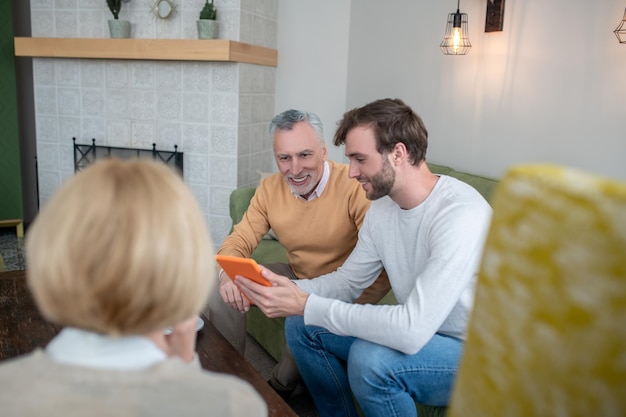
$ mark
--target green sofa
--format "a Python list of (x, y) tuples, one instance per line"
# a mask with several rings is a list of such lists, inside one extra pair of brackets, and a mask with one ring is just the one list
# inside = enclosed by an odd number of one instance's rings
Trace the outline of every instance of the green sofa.
[[(268, 319), (258, 308), (252, 308), (247, 314), (247, 329), (250, 335), (276, 360), (280, 358), (285, 347), (284, 324), (284, 318)], [(429, 167), (433, 173), (449, 175), (461, 180), (471, 185), (476, 189), (489, 201), (498, 182), (495, 179), (458, 171), (446, 166), (428, 163)], [(285, 251), (284, 247), (276, 240), (270, 239), (263, 239), (251, 256), (260, 264), (287, 262)], [(232, 192), (230, 198), (230, 214), (233, 225), (237, 224), (242, 218), (255, 191), (256, 187), (240, 187)], [(419, 412), (420, 416), (437, 415), (442, 415), (444, 407), (426, 407)], [(391, 290), (379, 303), (384, 304), (395, 304), (396, 300)]]

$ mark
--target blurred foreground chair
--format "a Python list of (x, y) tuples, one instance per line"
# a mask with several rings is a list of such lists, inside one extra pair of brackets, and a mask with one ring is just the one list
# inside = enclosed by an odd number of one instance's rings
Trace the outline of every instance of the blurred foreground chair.
[(559, 167), (539, 165), (514, 167), (502, 180), (493, 199), (494, 214), (484, 253), (476, 291), (476, 300), (469, 326), (466, 344), (448, 414), (452, 417), (626, 416), (626, 184)]

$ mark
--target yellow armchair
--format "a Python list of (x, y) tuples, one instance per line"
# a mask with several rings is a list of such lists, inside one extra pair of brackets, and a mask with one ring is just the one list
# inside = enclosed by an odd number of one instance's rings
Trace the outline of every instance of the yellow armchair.
[(497, 188), (493, 201), (494, 212), (478, 279), (475, 305), (470, 321), (465, 349), (448, 413), (450, 417), (626, 416), (626, 184), (555, 166), (534, 165), (516, 167), (509, 171)]

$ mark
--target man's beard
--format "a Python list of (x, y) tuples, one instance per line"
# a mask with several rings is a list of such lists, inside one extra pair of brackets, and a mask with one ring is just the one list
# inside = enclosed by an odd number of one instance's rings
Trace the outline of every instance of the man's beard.
[(314, 180), (314, 175), (310, 172), (306, 172), (305, 175), (309, 176), (309, 181), (304, 184), (299, 186), (292, 184), (289, 180), (289, 178), (293, 178), (293, 176), (288, 176), (290, 177), (285, 176), (285, 179), (292, 193), (301, 196), (309, 194), (313, 191), (317, 184)]
[(376, 200), (387, 195), (390, 193), (395, 182), (395, 172), (392, 168), (390, 163), (387, 158), (383, 156), (383, 165), (380, 171), (370, 178), (371, 191), (366, 192), (366, 197), (371, 200)]

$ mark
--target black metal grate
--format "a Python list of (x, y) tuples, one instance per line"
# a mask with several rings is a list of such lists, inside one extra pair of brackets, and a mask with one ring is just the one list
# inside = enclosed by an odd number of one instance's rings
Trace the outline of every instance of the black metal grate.
[(153, 143), (152, 149), (127, 148), (101, 145), (97, 145), (94, 138), (91, 144), (77, 144), (75, 136), (73, 139), (74, 147), (74, 169), (76, 173), (99, 158), (111, 158), (111, 157), (123, 159), (136, 158), (150, 158), (161, 161), (177, 170), (182, 178), (183, 174), (183, 153), (177, 151), (177, 145), (174, 145), (174, 151), (166, 151), (156, 149), (156, 144)]

